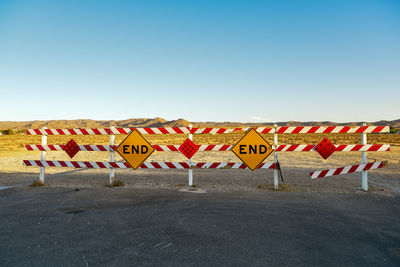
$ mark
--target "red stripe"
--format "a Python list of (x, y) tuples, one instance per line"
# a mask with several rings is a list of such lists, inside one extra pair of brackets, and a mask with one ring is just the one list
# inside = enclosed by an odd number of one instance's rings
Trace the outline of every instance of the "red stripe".
[(101, 162), (97, 162), (97, 164), (98, 164), (100, 168), (106, 168), (106, 166)]
[(84, 148), (88, 151), (93, 151), (93, 150), (90, 145), (83, 145)]
[(274, 150), (277, 151), (281, 151), (287, 146), (285, 145), (278, 145), (278, 147)]
[(52, 133), (51, 129), (44, 129), (45, 133), (47, 133), (49, 135), (53, 135), (53, 131)]
[(338, 132), (341, 133), (346, 133), (351, 130), (351, 127), (347, 126), (345, 126)]
[[(118, 164), (114, 162), (109, 162), (110, 166), (114, 168), (119, 168)], [(126, 162), (124, 162), (124, 164), (125, 166), (130, 168), (129, 164)]]
[(308, 133), (314, 133), (321, 127), (317, 126), (312, 126), (308, 131)]
[(66, 161), (58, 161), (59, 164), (63, 167), (68, 167), (66, 163), (64, 162)]
[(227, 129), (223, 128), (219, 128), (221, 129), (217, 129), (219, 130), (215, 133), (220, 134), (221, 134), (227, 131)]
[(256, 167), (258, 168), (256, 169), (259, 169), (263, 167), (266, 163), (262, 163)]
[(355, 145), (354, 148), (351, 149), (351, 151), (358, 151), (363, 148), (363, 145)]
[(164, 128), (157, 128), (164, 134), (169, 134), (169, 132)]
[(225, 151), (229, 149), (230, 145), (223, 145), (221, 148), (221, 150)]
[(120, 134), (124, 134), (125, 132), (123, 128), (116, 128), (116, 131), (120, 133)]
[(93, 168), (94, 166), (90, 163), (87, 161), (85, 161), (83, 162), (85, 166), (89, 168)]
[(377, 133), (381, 132), (384, 128), (386, 126), (378, 126), (374, 129), (373, 129), (372, 133)]
[(199, 163), (195, 164), (197, 165), (193, 165), (200, 168), (204, 166), (206, 164), (203, 162)]
[(207, 133), (212, 132), (210, 131), (214, 128), (205, 128), (202, 133)]
[(100, 150), (101, 151), (107, 151), (106, 147), (104, 145), (100, 145), (98, 146), (97, 146)]
[(156, 162), (151, 162), (151, 165), (155, 167), (156, 168), (163, 168)]
[(71, 161), (71, 164), (76, 168), (80, 168), (80, 165), (75, 161)]
[[(127, 162), (123, 162), (124, 166), (128, 168), (132, 168), (131, 167)], [(115, 163), (116, 167), (114, 168), (121, 168), (116, 164)]]
[(380, 144), (373, 144), (368, 151), (377, 151), (382, 147), (384, 146)]
[(235, 163), (228, 163), (227, 166), (232, 167), (233, 167)]
[(57, 150), (55, 146), (56, 145), (48, 145), (49, 149), (53, 151), (56, 151)]
[(372, 167), (374, 163), (370, 163), (366, 164), (366, 166), (362, 169), (364, 170), (368, 170), (372, 168), (370, 167)]
[(34, 129), (34, 132), (39, 135), (42, 135), (42, 132), (38, 129)]
[(244, 164), (242, 164), (238, 167), (241, 169), (245, 169), (248, 167)]
[(139, 167), (143, 169), (147, 169), (148, 168), (143, 162)]
[(338, 175), (343, 171), (344, 167), (339, 167), (341, 168), (337, 168), (334, 172), (333, 175)]
[(346, 145), (338, 145), (335, 147), (335, 151), (343, 151), (346, 147)]
[(287, 127), (279, 127), (277, 131), (277, 133), (283, 133), (289, 128)]
[(325, 133), (331, 133), (335, 128), (335, 126), (329, 126), (322, 132)]
[(300, 146), (298, 145), (290, 145), (287, 151), (293, 151)]
[(174, 169), (176, 168), (175, 165), (170, 162), (165, 162), (166, 165), (171, 168)]
[(33, 148), (29, 145), (27, 145), (25, 146), (26, 150), (33, 150)]
[(305, 151), (311, 151), (314, 147), (314, 145), (307, 145), (304, 150)]
[(64, 131), (61, 129), (55, 129), (60, 135), (64, 135)]
[(82, 133), (84, 135), (89, 135), (89, 134), (86, 129), (79, 129)]
[(357, 133), (361, 133), (365, 131), (368, 127), (369, 126), (361, 126), (354, 132)]
[(111, 133), (112, 135), (111, 129), (107, 128), (103, 129), (107, 132), (106, 133), (110, 135)]
[(209, 151), (213, 149), (213, 147), (214, 149), (216, 145), (208, 145), (205, 149), (205, 151)]
[(160, 145), (152, 145), (155, 150), (158, 151), (163, 151), (163, 150)]
[(23, 160), (24, 164), (27, 166), (32, 166), (32, 165), (29, 160)]
[(266, 128), (264, 129), (263, 129), (261, 133), (268, 133), (272, 131), (274, 129), (272, 128)]
[(43, 166), (43, 165), (40, 160), (35, 160), (36, 165), (39, 166)]
[(325, 170), (321, 171), (321, 172), (318, 176), (318, 178), (322, 178), (323, 177), (327, 175), (325, 174), (327, 174), (329, 170)]
[(276, 163), (274, 163), (269, 167), (272, 169), (276, 169)]
[(101, 135), (101, 131), (100, 133), (99, 129), (90, 129), (97, 135)]
[(76, 131), (73, 129), (69, 129), (69, 132), (73, 135), (77, 135)]
[(155, 132), (150, 128), (142, 128), (149, 134), (155, 134)]
[(355, 172), (359, 166), (360, 165), (354, 165), (352, 166), (351, 166), (348, 172), (349, 173)]
[(189, 164), (186, 162), (178, 162), (186, 169), (190, 168)]
[(177, 148), (173, 145), (168, 145), (167, 147), (172, 151), (179, 151), (178, 148)]
[(217, 168), (220, 164), (221, 163), (212, 163), (209, 168)]
[(184, 134), (184, 132), (178, 127), (172, 127), (173, 130), (178, 134)]
[(291, 132), (294, 133), (298, 133), (305, 128), (303, 127), (295, 127), (293, 131)]
[(28, 128), (26, 131), (26, 135), (31, 135), (30, 131), (29, 130)]
[(55, 167), (55, 165), (53, 161), (45, 161), (50, 165), (48, 166)]
[(192, 128), (190, 131), (191, 134), (193, 134), (200, 128)]

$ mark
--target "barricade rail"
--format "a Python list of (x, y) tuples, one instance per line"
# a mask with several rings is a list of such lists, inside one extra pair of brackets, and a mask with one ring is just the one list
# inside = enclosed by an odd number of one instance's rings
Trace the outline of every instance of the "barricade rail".
[[(368, 191), (367, 171), (384, 167), (386, 163), (378, 162), (367, 163), (367, 151), (390, 151), (390, 145), (384, 144), (367, 144), (367, 133), (389, 133), (389, 126), (369, 126), (365, 125), (356, 127), (344, 126), (318, 126), (280, 127), (267, 127), (209, 128), (183, 127), (114, 128), (116, 127), (89, 129), (76, 128), (72, 129), (28, 129), (26, 135), (42, 135), (42, 144), (26, 144), (26, 149), (30, 151), (41, 151), (41, 160), (23, 160), (23, 166), (40, 166), (39, 180), (44, 182), (45, 167), (95, 168), (107, 168), (110, 172), (110, 183), (114, 182), (114, 168), (131, 168), (127, 162), (115, 162), (115, 155), (116, 147), (115, 140), (115, 134), (129, 134), (134, 128), (144, 135), (151, 134), (188, 134), (190, 141), (193, 134), (218, 134), (241, 133), (245, 132), (252, 128), (261, 134), (274, 134), (274, 163), (261, 163), (257, 169), (274, 169), (274, 188), (278, 189), (278, 152), (303, 152), (316, 151), (316, 144), (296, 144), (278, 145), (278, 134), (329, 134), (336, 133), (340, 134), (353, 133), (361, 134), (362, 144), (334, 145), (334, 152), (349, 152), (356, 151), (362, 153), (362, 164), (347, 166), (333, 169), (311, 172), (310, 175), (312, 179), (354, 172), (362, 172), (362, 189)], [(110, 135), (110, 145), (78, 145), (80, 151), (104, 151), (110, 153), (110, 161), (45, 161), (46, 151), (65, 151), (66, 144), (47, 145), (47, 135)], [(145, 162), (138, 168), (145, 169), (189, 169), (189, 186), (193, 185), (192, 169), (200, 168), (207, 169), (248, 169), (244, 163), (204, 162), (193, 162), (190, 158), (189, 162)], [(234, 145), (200, 145), (198, 151), (231, 151)], [(165, 152), (178, 152), (180, 145), (152, 145), (156, 151)]]
[(136, 129), (142, 134), (217, 134), (239, 132), (244, 132), (252, 128), (254, 128), (257, 132), (264, 133), (292, 134), (297, 133), (301, 134), (304, 133), (389, 133), (391, 127), (387, 126), (359, 126), (355, 127), (345, 126), (301, 126), (297, 127), (279, 127), (273, 128), (263, 127), (252, 127), (230, 128), (202, 128), (180, 127), (160, 127), (156, 128), (152, 127), (148, 128), (115, 128), (113, 131), (108, 128), (84, 129), (80, 128), (70, 129), (28, 129), (26, 133), (28, 135), (100, 135), (123, 134), (127, 134), (134, 129)]

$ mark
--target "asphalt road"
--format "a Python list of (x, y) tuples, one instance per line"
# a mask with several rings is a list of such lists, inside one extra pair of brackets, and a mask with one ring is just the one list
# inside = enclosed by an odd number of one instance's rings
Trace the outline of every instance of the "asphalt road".
[(361, 266), (400, 266), (400, 199), (380, 196), (371, 193), (357, 194), (322, 194), (318, 193), (252, 192), (210, 193), (202, 194), (184, 193), (173, 190), (137, 190), (118, 188), (79, 189), (53, 188), (14, 188), (0, 191), (0, 266), (208, 266), (259, 266), (263, 265), (310, 266), (356, 265)]

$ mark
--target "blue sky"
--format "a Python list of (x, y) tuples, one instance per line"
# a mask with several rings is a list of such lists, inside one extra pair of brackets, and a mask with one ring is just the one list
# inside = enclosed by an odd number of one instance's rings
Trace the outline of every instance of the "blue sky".
[(400, 119), (400, 1), (169, 1), (13, 1), (0, 0), (0, 120), (87, 119), (119, 119), (147, 117), (162, 117), (168, 120), (182, 118), (192, 121), (278, 121), (297, 120), (368, 121)]

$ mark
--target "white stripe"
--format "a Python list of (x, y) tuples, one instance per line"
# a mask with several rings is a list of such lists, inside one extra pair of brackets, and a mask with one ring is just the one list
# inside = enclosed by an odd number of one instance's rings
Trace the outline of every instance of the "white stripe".
[(106, 135), (107, 134), (106, 130), (102, 128), (103, 129), (98, 129), (101, 134)]

